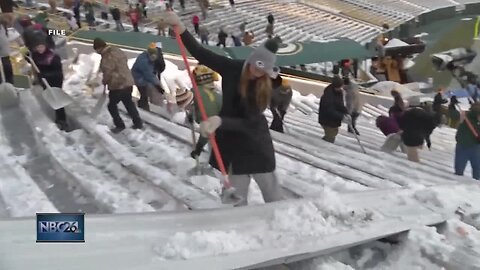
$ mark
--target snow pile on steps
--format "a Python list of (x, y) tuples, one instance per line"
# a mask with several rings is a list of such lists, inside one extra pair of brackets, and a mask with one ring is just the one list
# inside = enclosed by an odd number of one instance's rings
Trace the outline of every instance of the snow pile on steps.
[[(475, 212), (480, 211), (480, 187), (476, 185), (412, 190), (393, 190), (389, 192), (381, 191), (341, 194), (326, 190), (319, 198), (279, 202), (257, 206), (236, 208), (234, 215), (231, 209), (221, 209), (206, 211), (196, 211), (185, 213), (90, 216), (89, 220), (88, 241), (83, 245), (75, 245), (67, 250), (49, 245), (35, 245), (33, 233), (26, 233), (31, 226), (31, 220), (8, 221), (0, 222), (0, 233), (5, 233), (0, 240), (0, 254), (6, 255), (3, 263), (10, 269), (26, 269), (33, 264), (44, 270), (49, 265), (48, 258), (44, 256), (31, 256), (33, 251), (41, 253), (54, 249), (58, 263), (68, 263), (75, 259), (80, 267), (86, 267), (85, 263), (95, 263), (97, 268), (134, 269), (244, 269), (301, 260), (321, 255), (331, 254), (353, 246), (407, 230), (413, 227), (423, 228), (424, 224), (434, 224), (451, 218), (455, 215), (446, 209), (438, 210), (431, 209), (413, 197), (417, 192), (425, 190), (435, 190), (438, 194), (438, 200), (450, 208), (460, 205), (472, 204), (468, 211)], [(447, 197), (453, 192), (464, 193), (465, 197), (451, 200)], [(225, 241), (218, 241), (219, 237), (226, 237), (236, 245), (230, 245)], [(115, 229), (123, 233), (112, 233), (111, 223), (116, 223)], [(118, 257), (120, 253), (129, 255)], [(129, 245), (121, 244), (128, 240)], [(423, 241), (428, 244), (427, 238)]]
[(334, 269), (355, 269), (359, 270), (374, 269), (382, 270), (399, 269), (426, 269), (431, 270), (454, 269), (476, 269), (480, 267), (480, 232), (472, 226), (456, 219), (451, 219), (438, 229), (434, 227), (420, 227), (412, 228), (407, 234), (400, 237), (398, 245), (393, 245), (386, 243), (375, 242), (358, 247), (349, 251), (344, 251), (328, 256), (291, 264), (288, 268), (296, 270), (331, 269), (332, 266), (339, 267)]
[[(129, 191), (116, 183), (109, 181), (105, 173), (87, 163), (75, 149), (67, 142), (63, 132), (60, 132), (56, 126), (42, 111), (33, 93), (35, 89), (31, 91), (24, 91), (20, 92), (21, 106), (28, 118), (29, 123), (36, 132), (39, 140), (44, 143), (52, 158), (54, 160), (68, 172), (69, 172), (76, 184), (79, 184), (83, 189), (89, 193), (100, 203), (107, 209), (113, 212), (142, 212), (155, 211), (152, 207), (146, 203), (141, 199), (131, 195)], [(41, 91), (37, 88), (36, 91)]]
[(150, 205), (154, 206), (157, 211), (177, 211), (188, 210), (182, 203), (177, 201), (162, 190), (152, 185), (148, 182), (129, 172), (119, 163), (115, 162), (112, 156), (108, 154), (102, 146), (92, 138), (85, 136), (85, 132), (82, 130), (76, 130), (67, 134), (67, 140), (75, 141), (75, 148), (92, 166), (96, 166), (117, 181), (129, 191)]
[[(2, 145), (0, 148), (0, 173), (1, 177), (0, 186), (0, 202), (0, 208), (4, 204), (9, 216), (14, 217), (34, 216), (38, 212), (58, 212), (56, 208), (29, 175), (22, 166), (22, 161), (25, 157), (18, 157), (13, 155), (13, 151), (8, 144), (7, 140), (4, 135), (3, 126), (0, 124), (0, 144)], [(0, 212), (0, 217), (2, 216)]]
[[(162, 189), (175, 198), (179, 199), (191, 209), (212, 208), (223, 207), (217, 196), (213, 196), (200, 191), (184, 182), (181, 175), (176, 175), (175, 171), (159, 169), (151, 164), (150, 157), (142, 157), (137, 155), (126, 146), (117, 141), (108, 131), (106, 126), (96, 125), (87, 115), (86, 111), (81, 108), (87, 106), (90, 101), (77, 90), (71, 92), (79, 106), (71, 106), (67, 108), (67, 112), (71, 117), (75, 118), (78, 123), (86, 132), (95, 137), (98, 141), (113, 158), (134, 174), (151, 182)], [(141, 142), (143, 131), (139, 131), (135, 137), (137, 141)], [(178, 156), (178, 151), (170, 153), (163, 153), (167, 156), (172, 157)], [(188, 168), (193, 167), (192, 160)], [(117, 136), (124, 136), (120, 134)]]
[(342, 231), (350, 230), (356, 227), (361, 227), (369, 222), (382, 220), (381, 216), (365, 209), (357, 209), (350, 206), (345, 206), (338, 198), (336, 193), (326, 189), (324, 193), (318, 195), (323, 199), (316, 201), (311, 201), (300, 204), (293, 203), (289, 206), (275, 210), (272, 217), (258, 229), (241, 233), (235, 230), (225, 231), (196, 231), (191, 233), (179, 232), (174, 235), (165, 243), (157, 246), (156, 250), (162, 258), (166, 260), (189, 259), (199, 257), (224, 255), (229, 253), (274, 248), (281, 248), (289, 245), (293, 246), (308, 238), (318, 238), (322, 236), (336, 234)]

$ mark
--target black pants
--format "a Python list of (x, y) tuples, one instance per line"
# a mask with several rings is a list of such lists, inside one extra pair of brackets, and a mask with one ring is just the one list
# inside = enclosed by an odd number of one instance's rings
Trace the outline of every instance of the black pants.
[(148, 87), (146, 86), (137, 86), (138, 90), (140, 94), (140, 98), (138, 101), (138, 107), (144, 110), (149, 111), (149, 104), (148, 91)]
[(139, 32), (138, 23), (131, 23), (133, 24), (134, 32)]
[(78, 27), (80, 28), (82, 27), (81, 22), (81, 20), (80, 11), (76, 12), (78, 11), (74, 11), (74, 17), (76, 21)]
[(216, 46), (224, 45), (222, 46), (225, 47), (226, 47), (226, 40), (219, 40)]
[(271, 123), (270, 129), (271, 129), (278, 132), (284, 133), (283, 122), (284, 117), (286, 113), (287, 112), (281, 111), (280, 111), (274, 108), (270, 108), (271, 111), (273, 116), (273, 119)]
[(195, 151), (199, 156), (203, 150), (204, 146), (208, 144), (209, 140), (209, 138), (201, 136), (200, 135), (196, 144), (194, 152)]
[(356, 112), (352, 112), (351, 114), (352, 122), (352, 126), (354, 130), (351, 130), (350, 126), (349, 125), (348, 130), (352, 132), (353, 131), (357, 132), (356, 126), (356, 122), (358, 118), (360, 115), (360, 114)]
[(115, 126), (119, 128), (125, 128), (125, 124), (120, 116), (117, 105), (121, 101), (125, 107), (135, 126), (142, 126), (142, 121), (140, 117), (137, 109), (135, 105), (132, 100), (132, 86), (122, 89), (110, 90), (109, 94), (109, 98), (108, 109), (113, 119)]
[(197, 23), (194, 24), (194, 29), (196, 34), (199, 34), (199, 24)]
[[(3, 66), (6, 82), (9, 83), (13, 84), (14, 82), (13, 70), (9, 55), (4, 57), (2, 57), (1, 60)], [(2, 81), (1, 77), (0, 79), (0, 83)]]

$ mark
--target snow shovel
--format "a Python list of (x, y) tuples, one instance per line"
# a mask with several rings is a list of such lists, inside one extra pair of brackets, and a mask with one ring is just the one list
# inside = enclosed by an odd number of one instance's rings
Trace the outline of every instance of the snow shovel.
[[(48, 105), (55, 110), (62, 108), (70, 104), (74, 101), (71, 97), (60, 88), (58, 87), (51, 87), (46, 79), (42, 77), (42, 81), (46, 88), (43, 92), (42, 96)], [(30, 56), (26, 56), (30, 61), (32, 66), (38, 74), (41, 74), (40, 71), (33, 60)]]
[[(358, 144), (360, 147), (363, 153), (367, 154), (367, 153), (360, 140), (358, 134), (357, 136), (356, 132), (353, 132), (354, 136), (358, 143)], [(350, 122), (352, 121), (349, 121), (348, 126), (350, 129), (355, 131), (355, 130), (352, 123)]]
[[(230, 181), (218, 146), (214, 134), (210, 134), (209, 138), (213, 153), (223, 177), (223, 185), (221, 197), (222, 203), (227, 204), (232, 204), (236, 206), (242, 203), (245, 199), (238, 195), (235, 190)], [(195, 92), (195, 98), (200, 111), (202, 120), (205, 121), (208, 119), (204, 105), (201, 97), (200, 92), (193, 75), (188, 61), (187, 56), (186, 50), (182, 40), (177, 25), (173, 29), (175, 34), (176, 40), (179, 46), (185, 66), (188, 72), (193, 88)]]
[(0, 72), (2, 83), (1, 81), (0, 87), (0, 91), (2, 92), (11, 91), (15, 92), (16, 90), (15, 86), (10, 83), (6, 82), (6, 79), (4, 71), (3, 64), (0, 64)]
[(381, 148), (382, 151), (388, 153), (392, 153), (399, 147), (402, 142), (401, 137), (401, 133), (394, 133), (388, 135), (384, 143)]
[(106, 91), (106, 85), (104, 85), (104, 87), (102, 95), (98, 100), (96, 104), (92, 110), (91, 111), (90, 116), (96, 121), (100, 113), (102, 108), (103, 108), (107, 98)]
[(274, 110), (274, 111), (277, 116), (281, 119), (282, 123), (282, 125), (284, 129), (285, 134), (292, 134), (289, 131), (289, 130), (286, 124), (283, 120), (280, 113), (276, 107)]

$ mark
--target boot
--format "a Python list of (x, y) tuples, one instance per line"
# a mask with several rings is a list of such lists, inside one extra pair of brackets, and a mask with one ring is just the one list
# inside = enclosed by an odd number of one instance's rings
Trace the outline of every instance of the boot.
[(63, 131), (67, 131), (68, 129), (68, 123), (65, 121), (56, 121), (56, 124), (59, 129)]
[(191, 152), (190, 155), (193, 159), (197, 159), (199, 157), (201, 153), (200, 153), (195, 150)]
[(130, 128), (138, 130), (142, 130), (143, 128), (143, 124), (135, 124)]
[(114, 134), (117, 134), (121, 132), (126, 128), (124, 127), (116, 127), (109, 130)]

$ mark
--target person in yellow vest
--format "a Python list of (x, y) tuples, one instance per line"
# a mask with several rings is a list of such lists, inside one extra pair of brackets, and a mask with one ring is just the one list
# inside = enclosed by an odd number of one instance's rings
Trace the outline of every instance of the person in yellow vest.
[[(193, 70), (193, 75), (194, 75), (207, 116), (210, 117), (218, 114), (221, 108), (222, 104), (222, 97), (216, 89), (214, 82), (219, 80), (219, 75), (215, 72), (206, 66), (200, 64)], [(194, 151), (191, 152), (191, 157), (195, 159), (200, 155), (203, 150), (204, 146), (208, 143), (208, 137), (200, 136), (195, 147)], [(195, 99), (193, 110), (189, 114), (188, 118), (190, 123), (193, 124), (193, 120), (199, 124), (202, 120), (200, 110), (198, 104)]]

